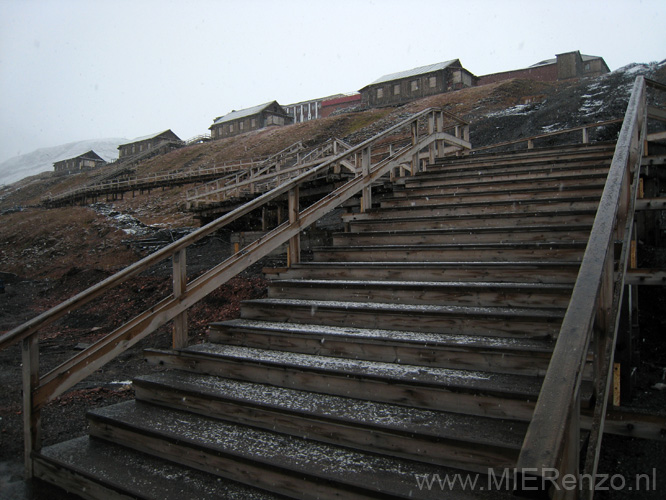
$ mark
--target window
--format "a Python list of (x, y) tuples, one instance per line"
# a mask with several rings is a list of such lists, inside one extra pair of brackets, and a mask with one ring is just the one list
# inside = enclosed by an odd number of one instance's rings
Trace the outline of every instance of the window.
[(418, 90), (419, 88), (419, 84), (418, 80), (415, 80), (411, 81), (411, 91), (413, 92)]
[(244, 122), (240, 122), (239, 124), (239, 128), (241, 132), (244, 128)]
[(436, 86), (436, 76), (431, 76), (429, 79), (429, 84), (430, 88), (435, 88)]
[(394, 95), (400, 95), (400, 84), (396, 84), (395, 86), (394, 84)]
[(377, 99), (382, 99), (383, 97), (383, 88), (379, 88), (378, 90), (377, 88)]
[(251, 128), (255, 128), (256, 126), (256, 120), (257, 119), (253, 118), (251, 120)]
[(590, 63), (585, 63), (584, 68), (585, 71), (589, 71), (590, 69)]
[(234, 130), (234, 128), (233, 124), (230, 124), (229, 127), (229, 131), (231, 134)]

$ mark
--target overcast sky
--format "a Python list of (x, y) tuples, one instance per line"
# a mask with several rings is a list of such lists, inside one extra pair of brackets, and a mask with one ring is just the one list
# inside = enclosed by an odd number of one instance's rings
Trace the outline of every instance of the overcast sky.
[(666, 0), (599, 1), (423, 0), (304, 0), (208, 0), (0, 0), (0, 162), (36, 149), (81, 140), (114, 137), (133, 138), (172, 128), (183, 140), (206, 132), (215, 117), (276, 99), (282, 105), (358, 89), (385, 74), (458, 58), (467, 69), (478, 75), (525, 67), (563, 52), (575, 50), (603, 57), (612, 70), (633, 62), (662, 61), (666, 56)]

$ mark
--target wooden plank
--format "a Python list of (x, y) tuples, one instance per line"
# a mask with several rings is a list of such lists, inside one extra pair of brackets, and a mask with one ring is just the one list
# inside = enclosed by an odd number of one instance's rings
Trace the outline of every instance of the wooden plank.
[(625, 284), (630, 285), (666, 285), (666, 270), (656, 269), (628, 269), (625, 279)]
[(22, 345), (22, 388), (24, 439), (24, 455), (25, 473), (26, 479), (30, 479), (34, 476), (33, 461), (32, 453), (41, 449), (41, 414), (34, 401), (34, 392), (39, 383), (39, 347), (38, 340), (35, 336), (24, 339)]
[(660, 198), (647, 198), (637, 199), (635, 205), (635, 210), (639, 211), (644, 210), (666, 210), (666, 197), (662, 197)]

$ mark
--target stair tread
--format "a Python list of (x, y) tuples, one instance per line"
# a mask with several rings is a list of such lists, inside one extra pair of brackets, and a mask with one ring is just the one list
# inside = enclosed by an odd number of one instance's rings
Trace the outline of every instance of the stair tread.
[(277, 500), (285, 497), (190, 468), (109, 442), (85, 436), (43, 448), (35, 458), (39, 461), (43, 461), (65, 467), (114, 491), (141, 498), (149, 498), (157, 500), (169, 500), (192, 499), (209, 500), (213, 498), (234, 498), (252, 500)]
[(235, 319), (227, 321), (211, 323), (212, 328), (230, 327), (250, 329), (271, 332), (315, 336), (325, 336), (333, 338), (344, 338), (348, 337), (352, 340), (363, 339), (367, 341), (385, 341), (393, 343), (410, 343), (421, 345), (425, 348), (444, 346), (474, 347), (501, 350), (524, 350), (543, 353), (551, 352), (555, 342), (551, 339), (471, 335), (439, 333), (423, 333), (414, 331), (375, 329), (294, 323), (289, 323), (262, 321), (243, 319)]
[(528, 424), (523, 422), (511, 421), (389, 404), (255, 383), (228, 379), (215, 376), (173, 370), (140, 377), (134, 381), (139, 384), (146, 383), (158, 384), (180, 392), (197, 393), (212, 398), (223, 398), (241, 404), (266, 407), (294, 414), (307, 415), (320, 419), (341, 421), (349, 425), (378, 428), (401, 433), (418, 434), (431, 439), (454, 439), (519, 450)]
[(404, 235), (443, 235), (460, 233), (464, 234), (479, 233), (496, 233), (538, 232), (548, 232), (569, 231), (590, 230), (593, 224), (572, 224), (550, 225), (531, 225), (517, 226), (513, 225), (509, 226), (482, 226), (458, 228), (454, 227), (448, 228), (407, 230), (401, 229), (386, 231), (366, 231), (362, 233), (344, 232), (334, 233), (333, 236), (338, 237), (379, 236)]
[(572, 240), (574, 241), (532, 241), (524, 242), (520, 241), (516, 242), (466, 243), (441, 243), (435, 244), (431, 243), (417, 244), (398, 244), (364, 245), (330, 246), (323, 246), (313, 247), (314, 252), (345, 251), (355, 251), (364, 250), (371, 251), (374, 249), (384, 249), (388, 248), (395, 249), (411, 250), (426, 249), (451, 249), (463, 247), (466, 248), (482, 248), (491, 249), (496, 248), (500, 249), (505, 248), (541, 248), (545, 247), (558, 248), (585, 248), (587, 241), (579, 240), (581, 241)]
[(220, 359), (226, 359), (246, 364), (251, 362), (283, 368), (288, 367), (299, 370), (306, 370), (348, 377), (373, 378), (402, 384), (437, 387), (442, 387), (451, 390), (494, 393), (521, 399), (533, 399), (538, 395), (542, 381), (537, 377), (467, 370), (432, 367), (333, 357), (227, 345), (204, 343), (189, 347), (180, 351), (184, 353), (209, 356)]
[[(320, 481), (330, 481), (347, 486), (373, 497), (383, 493), (389, 497), (436, 499), (441, 497), (441, 491), (418, 488), (415, 476), (452, 473), (454, 469), (398, 458), (382, 456), (261, 429), (220, 421), (215, 419), (181, 411), (164, 409), (157, 406), (129, 401), (89, 412), (89, 418), (131, 429), (138, 433), (156, 435), (166, 439), (173, 445), (198, 450), (205, 449), (217, 455), (227, 456), (241, 463), (253, 462), (265, 467), (300, 479), (304, 477)], [(467, 492), (460, 490), (458, 498), (497, 498), (502, 492)]]
[(545, 290), (564, 291), (570, 291), (572, 286), (564, 284), (558, 284), (511, 282), (490, 282), (478, 281), (474, 282), (456, 281), (418, 281), (364, 280), (325, 279), (275, 279), (271, 283), (277, 285), (287, 284), (297, 286), (315, 286), (338, 287), (375, 287), (398, 288), (453, 288), (492, 290), (519, 289), (527, 291)]
[(546, 309), (511, 307), (489, 307), (421, 304), (404, 304), (373, 302), (361, 302), (276, 298), (266, 298), (264, 299), (255, 299), (244, 301), (244, 304), (251, 304), (275, 306), (284, 306), (307, 307), (321, 309), (370, 310), (380, 312), (433, 313), (448, 314), (465, 314), (496, 317), (506, 317), (525, 316), (548, 319), (555, 319), (564, 317), (564, 309)]

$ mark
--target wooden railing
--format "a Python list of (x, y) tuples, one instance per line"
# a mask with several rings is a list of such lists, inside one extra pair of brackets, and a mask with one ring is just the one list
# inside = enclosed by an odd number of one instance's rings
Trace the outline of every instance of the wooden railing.
[[(182, 348), (188, 344), (187, 310), (227, 281), (284, 243), (289, 242), (288, 259), (292, 264), (300, 261), (300, 232), (348, 199), (361, 192), (363, 208), (372, 206), (371, 184), (394, 169), (405, 164), (411, 164), (412, 173), (418, 169), (421, 151), (425, 149), (432, 160), (452, 147), (467, 151), (471, 146), (468, 141), (444, 132), (444, 119), (453, 116), (441, 110), (430, 108), (407, 119), (364, 142), (324, 161), (318, 166), (283, 184), (162, 249), (1, 336), (0, 350), (22, 341), (24, 439), (26, 475), (32, 477), (32, 453), (41, 450), (40, 413), (48, 402), (72, 387), (161, 326), (173, 321), (173, 348)], [(44, 328), (168, 257), (172, 260), (173, 278), (173, 292), (133, 319), (122, 325), (67, 361), (43, 375), (39, 372), (39, 335)], [(285, 194), (289, 201), (288, 220), (197, 278), (187, 282), (186, 251), (189, 246), (248, 213)], [(356, 157), (360, 158), (360, 170), (356, 177), (303, 210), (299, 211), (299, 189), (302, 184), (333, 165)], [(372, 159), (372, 147), (386, 137), (405, 128), (411, 136), (410, 143), (375, 163)], [(463, 136), (468, 137), (468, 125), (454, 118), (454, 126), (464, 129)], [(425, 127), (426, 133), (418, 135)]]
[[(635, 82), (600, 203), (572, 295), (525, 439), (517, 463), (517, 488), (524, 496), (547, 498), (576, 498), (592, 496), (593, 490), (578, 490), (581, 485), (586, 486), (596, 472), (612, 371), (613, 358), (633, 223), (633, 215), (646, 131), (646, 91), (643, 77), (638, 77)], [(590, 348), (594, 349), (595, 409), (585, 464), (585, 477), (580, 476), (580, 395), (583, 370)]]
[[(317, 166), (325, 157), (335, 155), (352, 148), (338, 139), (330, 139), (320, 146), (303, 155), (297, 154), (274, 159), (230, 176), (219, 179), (196, 187), (187, 191), (186, 206), (189, 209), (209, 204), (222, 202), (230, 198), (234, 198), (266, 192), (279, 184), (299, 175), (308, 170)], [(321, 176), (326, 174), (322, 171)]]

